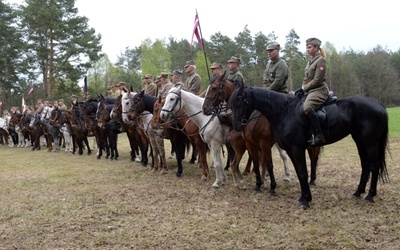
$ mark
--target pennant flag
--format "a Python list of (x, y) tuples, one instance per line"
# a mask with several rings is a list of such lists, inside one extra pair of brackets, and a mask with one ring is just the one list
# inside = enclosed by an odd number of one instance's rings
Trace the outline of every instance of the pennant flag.
[(190, 49), (190, 53), (192, 53), (193, 40), (194, 36), (196, 36), (198, 43), (203, 52), (204, 52), (204, 46), (202, 42), (202, 38), (201, 38), (199, 30), (200, 26), (200, 24), (199, 19), (197, 14), (196, 14), (194, 22), (194, 26), (192, 36), (191, 44)]
[(25, 101), (23, 96), (22, 99), (22, 113), (24, 113), (26, 109), (26, 106)]
[(28, 92), (27, 97), (33, 92), (34, 87), (32, 86)]
[(85, 73), (84, 80), (84, 84), (83, 89), (85, 97), (87, 94), (87, 89), (88, 91), (87, 84), (87, 76)]
[(1, 101), (0, 104), (0, 109), (2, 107), (3, 103)]

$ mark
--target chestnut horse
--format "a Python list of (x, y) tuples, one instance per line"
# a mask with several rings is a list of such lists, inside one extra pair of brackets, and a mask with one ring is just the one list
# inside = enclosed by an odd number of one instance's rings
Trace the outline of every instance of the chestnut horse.
[[(207, 161), (207, 154), (209, 150), (208, 146), (202, 139), (199, 133), (199, 129), (197, 125), (182, 111), (177, 112), (175, 116), (170, 118), (166, 121), (161, 120), (160, 115), (161, 110), (165, 102), (165, 99), (161, 99), (161, 95), (154, 104), (153, 117), (151, 123), (152, 126), (155, 127), (161, 126), (165, 128), (170, 128), (179, 130), (184, 132), (193, 146), (194, 144), (196, 149), (198, 153), (199, 163), (202, 170), (202, 174), (201, 181), (207, 181), (209, 174), (209, 169)], [(182, 169), (178, 169), (178, 173), (182, 174)], [(177, 124), (181, 127), (176, 126)]]

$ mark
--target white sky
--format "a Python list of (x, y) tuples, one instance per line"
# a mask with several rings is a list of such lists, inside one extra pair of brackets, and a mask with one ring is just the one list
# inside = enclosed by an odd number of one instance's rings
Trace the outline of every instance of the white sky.
[[(400, 21), (395, 0), (382, 0), (378, 1), (364, 0), (357, 0), (305, 1), (301, 0), (259, 1), (250, 0), (246, 1), (200, 0), (195, 1), (185, 0), (146, 0), (142, 1), (122, 0), (76, 0), (76, 6), (81, 16), (86, 16), (89, 20), (89, 25), (102, 35), (103, 52), (107, 54), (112, 62), (116, 61), (117, 56), (128, 47), (133, 48), (140, 45), (142, 41), (148, 38), (153, 39), (166, 39), (171, 36), (178, 40), (183, 39), (191, 40), (194, 19), (197, 8), (204, 40), (209, 40), (210, 36), (218, 32), (233, 39), (247, 25), (253, 36), (258, 32), (268, 35), (273, 30), (278, 37), (278, 41), (283, 46), (289, 31), (293, 28), (300, 37), (303, 47), (306, 39), (310, 37), (317, 37), (324, 43), (328, 41), (333, 44), (338, 51), (351, 48), (357, 51), (368, 51), (379, 45), (392, 51), (398, 51), (400, 47), (400, 36), (398, 32), (400, 25)], [(24, 0), (5, 0), (10, 3), (22, 3)], [(265, 6), (260, 8), (260, 3)]]

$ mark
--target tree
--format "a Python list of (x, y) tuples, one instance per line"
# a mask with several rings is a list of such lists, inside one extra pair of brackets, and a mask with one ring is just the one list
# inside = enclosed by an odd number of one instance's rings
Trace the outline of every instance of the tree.
[(21, 29), (23, 30), (25, 38), (28, 42), (27, 53), (28, 61), (31, 63), (30, 70), (35, 72), (38, 77), (43, 83), (47, 98), (51, 98), (55, 90), (61, 82), (69, 82), (73, 84), (82, 78), (93, 62), (99, 59), (101, 48), (100, 42), (101, 36), (95, 34), (95, 30), (88, 27), (88, 18), (77, 16), (78, 11), (74, 6), (76, 0), (26, 0), (26, 6), (22, 6), (22, 22)]
[(288, 84), (289, 91), (293, 91), (295, 89), (294, 86), (294, 81), (298, 82), (300, 83), (304, 76), (304, 71), (300, 73), (298, 69), (299, 62), (302, 62), (304, 57), (303, 53), (299, 51), (298, 47), (300, 43), (299, 38), (300, 38), (297, 34), (294, 29), (291, 29), (289, 33), (286, 37), (286, 42), (283, 50), (282, 51), (284, 60), (287, 62), (288, 66), (289, 73)]
[(19, 73), (23, 73), (23, 67), (22, 54), (23, 42), (18, 28), (15, 24), (18, 19), (15, 11), (11, 6), (0, 1), (0, 99), (6, 108), (21, 102), (21, 98), (20, 97), (28, 87), (24, 82), (20, 82), (18, 75)]
[(141, 59), (141, 69), (143, 74), (147, 74), (149, 73), (153, 75), (153, 76), (158, 75), (163, 72), (167, 73), (171, 73), (171, 65), (172, 65), (170, 52), (169, 52), (165, 43), (163, 40), (158, 39), (153, 43), (150, 39), (146, 39), (141, 45), (141, 52), (142, 50)]

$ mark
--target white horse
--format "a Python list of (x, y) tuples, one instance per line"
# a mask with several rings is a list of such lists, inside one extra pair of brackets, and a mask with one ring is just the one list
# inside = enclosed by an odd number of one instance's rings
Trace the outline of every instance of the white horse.
[(207, 116), (203, 114), (202, 109), (204, 98), (195, 95), (189, 92), (183, 90), (179, 87), (173, 87), (168, 92), (165, 103), (160, 114), (162, 120), (167, 120), (169, 116), (174, 115), (178, 110), (182, 109), (199, 128), (199, 132), (202, 138), (208, 145), (212, 154), (213, 165), (215, 169), (216, 176), (216, 180), (212, 186), (215, 188), (219, 188), (221, 184), (226, 184), (227, 176), (223, 168), (221, 153), (222, 147), (228, 140), (230, 127), (222, 125), (216, 116)]

